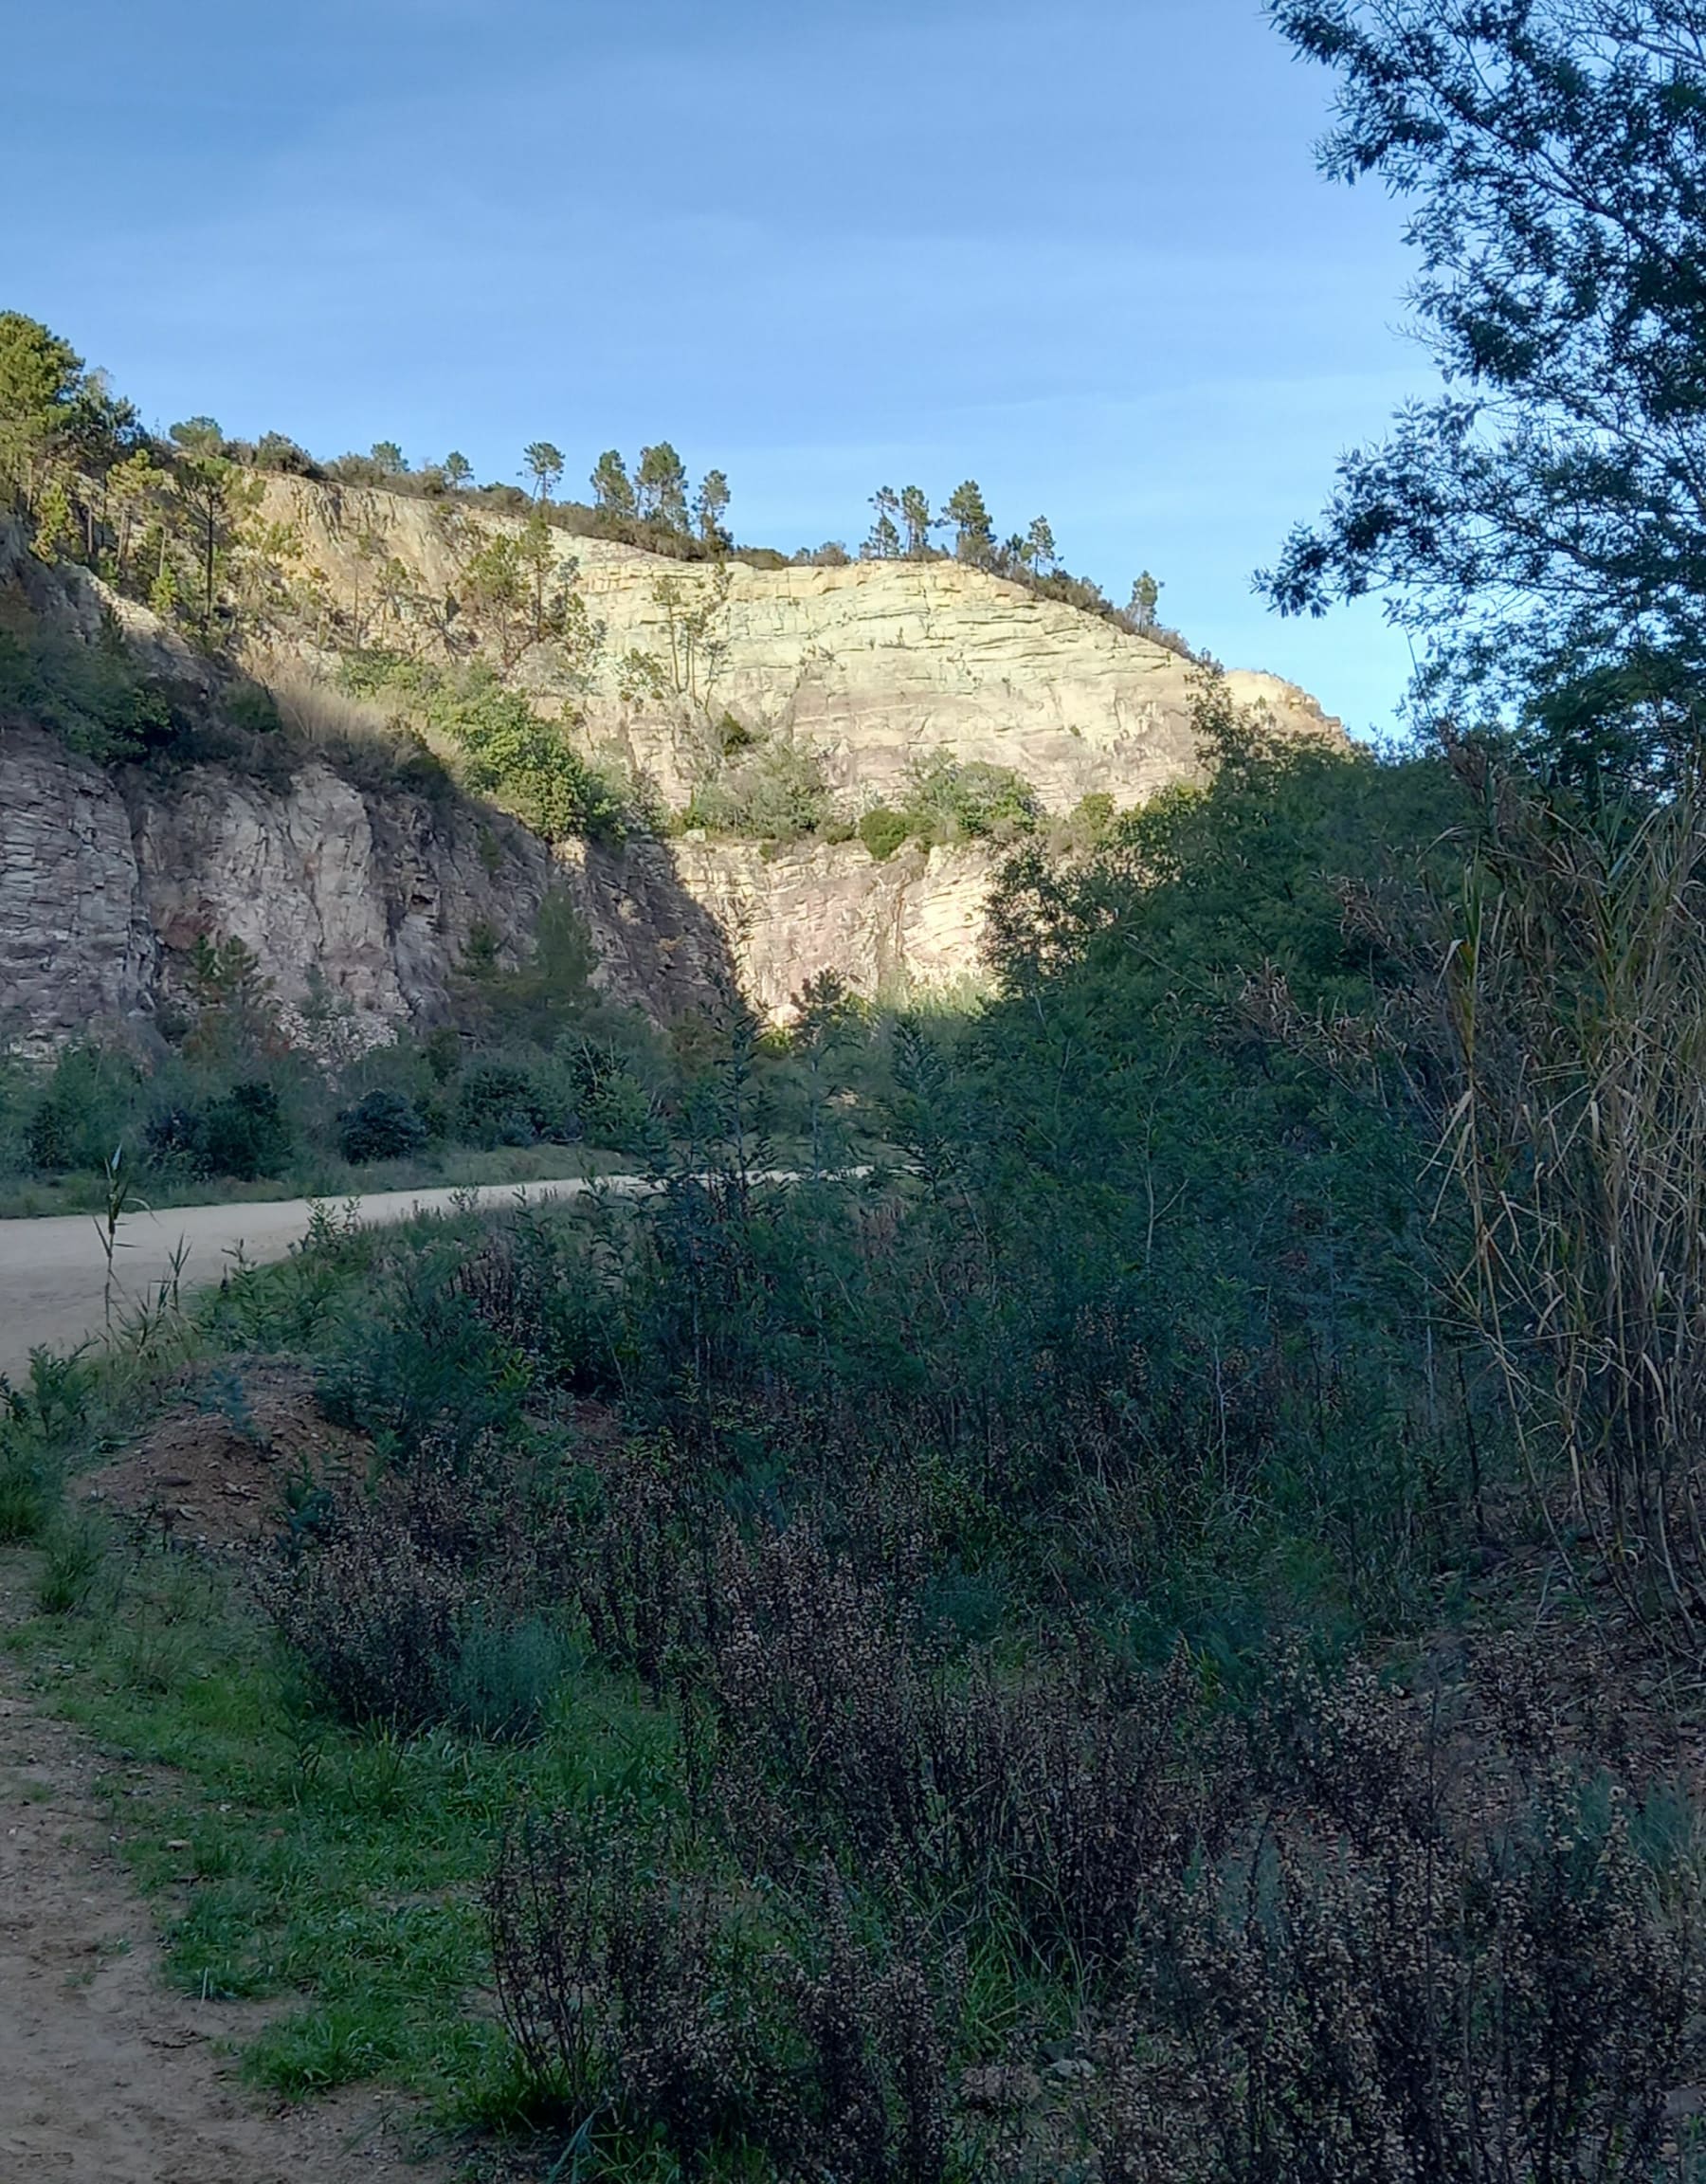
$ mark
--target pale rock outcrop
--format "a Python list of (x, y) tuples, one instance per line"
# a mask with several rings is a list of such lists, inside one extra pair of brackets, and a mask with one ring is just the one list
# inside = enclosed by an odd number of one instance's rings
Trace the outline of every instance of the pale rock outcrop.
[(986, 900), (995, 859), (988, 849), (970, 846), (923, 849), (911, 845), (878, 864), (859, 843), (805, 845), (771, 854), (760, 846), (696, 841), (690, 837), (673, 846), (681, 884), (726, 934), (741, 988), (754, 1008), (772, 1019), (787, 1021), (807, 979), (826, 971), (837, 974), (857, 992), (892, 1001), (960, 992), (979, 979)]
[[(1032, 784), (1046, 810), (1064, 812), (1092, 792), (1129, 806), (1198, 771), (1190, 661), (1111, 623), (953, 560), (857, 562), (842, 567), (726, 565), (726, 581), (707, 565), (676, 562), (614, 542), (554, 533), (557, 553), (606, 634), (589, 689), (577, 695), (589, 744), (616, 749), (681, 808), (714, 752), (717, 725), (727, 712), (748, 730), (790, 737), (822, 753), (831, 784), (854, 810), (894, 797), (914, 763), (938, 755), (1014, 768)], [(481, 533), (516, 527), (487, 514), (469, 519), (450, 503), (275, 478), (267, 485), (267, 514), (297, 536), (297, 572), (318, 571), (343, 609), (367, 597), (375, 639), (430, 645), (442, 619), (416, 607), (391, 624), (374, 601), (374, 569), (390, 556), (412, 573), (418, 601), (440, 603), (464, 586), (465, 556)], [(1272, 675), (1236, 671), (1227, 678), (1237, 701), (1265, 708), (1281, 731), (1339, 738), (1343, 732), (1306, 693)], [(622, 661), (635, 651), (654, 662), (682, 697), (625, 702), (619, 693)], [(518, 677), (549, 690), (554, 664), (547, 646), (518, 661)], [(685, 623), (700, 610), (706, 622), (689, 661)]]
[(527, 943), (548, 887), (565, 888), (587, 922), (602, 987), (661, 1021), (706, 1005), (735, 985), (777, 1017), (810, 974), (834, 969), (858, 992), (896, 993), (953, 986), (973, 967), (989, 862), (980, 852), (907, 849), (877, 866), (859, 844), (807, 846), (769, 855), (755, 846), (636, 840), (621, 846), (572, 843), (555, 857), (513, 822), (461, 800), (354, 783), (317, 758), (283, 779), (258, 781), (211, 763), (167, 774), (145, 767), (102, 771), (38, 728), (0, 724), (0, 1039), (37, 1050), (92, 1031), (146, 1034), (159, 1008), (181, 998), (196, 938), (243, 940), (281, 1003), (299, 1009), (317, 983), (365, 1039), (444, 1011), (455, 969), (478, 926), (497, 934), (512, 958)]
[[(431, 798), (364, 768), (360, 781), (313, 751), (281, 749), (262, 777), (224, 764), (98, 769), (23, 719), (0, 718), (0, 1036), (40, 1046), (115, 1024), (141, 1029), (178, 993), (196, 937), (241, 938), (286, 1005), (307, 998), (311, 974), (367, 1033), (439, 1013), (471, 933), (488, 926), (513, 955), (526, 945), (547, 888), (566, 887), (585, 917), (605, 988), (662, 1020), (704, 1004), (733, 982), (777, 1019), (810, 977), (829, 970), (868, 996), (946, 992), (978, 979), (993, 851), (973, 845), (872, 859), (858, 840), (777, 846), (695, 837), (549, 850), (507, 819), (450, 792)], [(1124, 629), (952, 561), (710, 569), (558, 532), (554, 542), (605, 636), (586, 686), (573, 688), (550, 646), (525, 651), (513, 671), (544, 702), (572, 699), (587, 744), (617, 754), (673, 807), (684, 805), (730, 727), (811, 748), (848, 813), (901, 794), (912, 768), (939, 755), (1014, 768), (1055, 812), (1095, 791), (1128, 805), (1197, 772), (1189, 663)], [(504, 524), (448, 503), (278, 478), (266, 481), (264, 516), (295, 537), (288, 568), (299, 590), (270, 632), (273, 648), (326, 666), (336, 607), (340, 638), (441, 650), (470, 548)], [(81, 569), (45, 569), (13, 525), (0, 524), (0, 588), (70, 640), (119, 633), (148, 670), (210, 699), (215, 674), (176, 634)], [(1336, 737), (1340, 731), (1305, 694), (1269, 676), (1232, 675), (1233, 693), (1291, 733)], [(632, 655), (651, 662), (670, 692), (633, 700)], [(689, 662), (683, 629), (697, 612), (701, 620)]]

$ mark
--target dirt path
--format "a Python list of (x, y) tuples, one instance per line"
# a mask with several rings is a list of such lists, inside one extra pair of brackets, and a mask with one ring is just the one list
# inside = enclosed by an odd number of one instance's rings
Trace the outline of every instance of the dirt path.
[(150, 1919), (118, 1866), (114, 1838), (93, 1793), (96, 1763), (74, 1732), (35, 1713), (11, 1669), (0, 1669), (0, 2178), (7, 2184), (442, 2184), (447, 2170), (410, 2159), (408, 2117), (375, 2094), (271, 2111), (234, 2077), (220, 2046), (243, 2036), (245, 2005), (199, 2004), (163, 1986)]
[[(0, 1373), (17, 1375), (37, 1344), (64, 1350), (100, 1336), (105, 1322), (106, 1262), (93, 1215), (0, 1220)], [(165, 1209), (125, 1216), (119, 1230), (115, 1313), (171, 1275), (174, 1252), (185, 1248), (183, 1282), (189, 1287), (218, 1282), (240, 1245), (252, 1263), (281, 1260), (308, 1230), (311, 1202), (298, 1200)], [(580, 1178), (483, 1187), (470, 1193), (445, 1189), (372, 1193), (355, 1201), (360, 1220), (374, 1224), (405, 1220), (416, 1211), (446, 1210), (459, 1202), (500, 1206), (580, 1194), (595, 1188), (630, 1192), (647, 1188), (644, 1178), (611, 1177), (595, 1184)]]

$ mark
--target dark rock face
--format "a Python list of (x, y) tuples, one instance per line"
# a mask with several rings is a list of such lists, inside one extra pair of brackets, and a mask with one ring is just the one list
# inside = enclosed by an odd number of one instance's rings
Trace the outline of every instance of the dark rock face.
[(284, 781), (248, 779), (219, 764), (163, 775), (142, 766), (107, 771), (72, 755), (42, 729), (0, 722), (0, 1038), (39, 1050), (95, 1030), (146, 1033), (159, 1007), (176, 996), (197, 937), (241, 939), (253, 953), (288, 1015), (310, 996), (311, 972), (368, 1041), (407, 1021), (428, 1021), (444, 1011), (454, 969), (481, 927), (512, 959), (527, 948), (548, 889), (566, 890), (587, 919), (601, 985), (661, 1021), (704, 1003), (734, 975), (734, 960), (716, 917), (684, 890), (669, 846), (642, 840), (619, 848), (572, 844), (560, 858), (505, 816), (453, 796), (429, 799), (404, 789), (360, 786), (314, 758)]

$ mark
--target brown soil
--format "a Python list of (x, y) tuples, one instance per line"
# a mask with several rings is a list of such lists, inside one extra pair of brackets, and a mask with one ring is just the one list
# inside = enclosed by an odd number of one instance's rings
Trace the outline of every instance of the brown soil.
[[(269, 2105), (241, 2084), (230, 2059), (263, 2022), (263, 2006), (199, 2002), (165, 1986), (151, 1917), (130, 1886), (94, 1790), (100, 1763), (73, 1730), (36, 1712), (15, 1673), (0, 1665), (0, 2184), (339, 2184), (445, 2177), (443, 2165), (421, 2166), (418, 2129), (394, 2097), (364, 2089), (299, 2107)], [(245, 1367), (241, 1380), (194, 1389), (137, 1442), (79, 1485), (84, 1498), (216, 1550), (248, 1547), (277, 1530), (292, 1476), (329, 1477), (363, 1464), (363, 1444), (321, 1419), (301, 1369), (264, 1361)], [(23, 1611), (0, 1596), (0, 1618)]]
[(150, 1921), (118, 1866), (118, 1840), (100, 1821), (93, 1788), (97, 1763), (72, 1730), (39, 1717), (8, 1673), (0, 1690), (0, 2173), (6, 2184), (369, 2184), (392, 2179), (434, 2184), (447, 2170), (417, 2162), (412, 2120), (393, 2098), (367, 2091), (301, 2107), (267, 2107), (234, 2077), (228, 2052), (255, 2030), (253, 2006), (198, 2003), (165, 1987)]
[(260, 1361), (198, 1388), (194, 1395), (170, 1409), (138, 1442), (80, 1483), (82, 1496), (186, 1541), (214, 1547), (248, 1546), (278, 1532), (289, 1485), (303, 1479), (331, 1482), (366, 1465), (364, 1441), (327, 1423), (317, 1409), (310, 1375), (294, 1363)]

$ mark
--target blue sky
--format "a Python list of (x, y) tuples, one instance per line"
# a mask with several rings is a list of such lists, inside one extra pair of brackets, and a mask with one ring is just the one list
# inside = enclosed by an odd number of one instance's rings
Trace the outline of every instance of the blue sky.
[(1122, 600), (1142, 566), (1164, 579), (1163, 612), (1230, 664), (1270, 666), (1309, 685), (1357, 731), (1388, 725), (1408, 673), (1408, 648), (1370, 607), (1314, 624), (1280, 623), (1250, 592), (1250, 573), (1323, 498), (1337, 453), (1370, 435), (1428, 375), (1399, 330), (1407, 268), (1398, 210), (1375, 191), (1330, 187), (1313, 170), (1332, 83), (1296, 61), (1245, 0), (856, 0), (839, 8), (761, 0), (59, 0), (13, 9), (6, 42), (12, 213), (0, 236), (0, 303), (47, 318), (159, 424), (206, 411), (235, 434), (281, 428), (325, 455), (392, 437), (417, 461), (461, 446), (482, 477), (515, 477), (528, 439), (557, 442), (575, 490), (600, 449), (671, 438), (693, 469), (725, 468), (741, 537), (786, 547), (863, 536), (874, 488), (917, 482), (937, 500), (974, 475), (1003, 532), (1047, 513), (1065, 559)]

